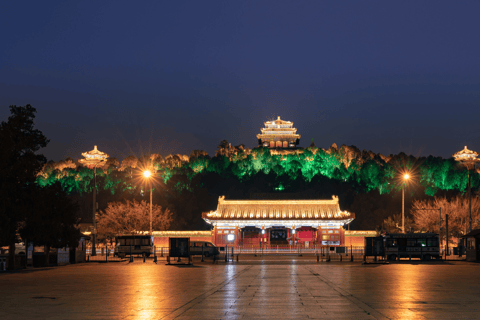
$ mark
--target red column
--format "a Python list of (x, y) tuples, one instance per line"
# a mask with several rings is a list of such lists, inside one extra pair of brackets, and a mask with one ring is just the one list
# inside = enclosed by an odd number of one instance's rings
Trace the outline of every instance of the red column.
[(241, 244), (243, 247), (244, 241), (244, 233), (242, 229), (240, 229), (241, 239)]
[(216, 247), (217, 245), (217, 229), (215, 225), (214, 227), (214, 231), (213, 233), (214, 237), (214, 241), (213, 241)]
[(235, 246), (239, 247), (238, 246), (239, 244), (239, 229), (237, 226), (235, 229)]

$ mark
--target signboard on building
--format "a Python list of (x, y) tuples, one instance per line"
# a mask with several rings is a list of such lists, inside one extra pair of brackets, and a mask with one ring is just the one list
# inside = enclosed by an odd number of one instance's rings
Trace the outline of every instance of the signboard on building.
[(332, 245), (336, 245), (334, 246), (340, 245), (340, 241), (322, 241), (322, 245), (327, 245), (325, 246)]

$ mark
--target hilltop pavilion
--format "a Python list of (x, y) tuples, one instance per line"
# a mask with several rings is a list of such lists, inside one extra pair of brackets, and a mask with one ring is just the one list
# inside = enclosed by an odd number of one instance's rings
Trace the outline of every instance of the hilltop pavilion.
[(294, 148), (298, 145), (301, 136), (296, 133), (297, 129), (293, 127), (293, 122), (281, 120), (279, 115), (278, 119), (273, 121), (268, 121), (264, 123), (265, 128), (261, 128), (261, 134), (256, 135), (259, 142), (259, 145), (271, 148)]

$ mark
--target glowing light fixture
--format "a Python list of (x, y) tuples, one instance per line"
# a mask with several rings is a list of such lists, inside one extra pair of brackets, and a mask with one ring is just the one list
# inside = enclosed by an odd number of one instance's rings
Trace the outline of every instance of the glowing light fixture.
[(233, 234), (228, 234), (227, 236), (227, 240), (230, 241), (234, 241), (235, 237), (235, 235)]
[[(151, 181), (150, 182), (150, 235), (154, 234), (153, 233), (152, 222), (152, 212), (153, 208), (152, 195), (153, 189)], [(151, 171), (149, 170), (145, 170), (143, 173), (144, 177), (147, 179), (149, 179), (151, 176)]]
[(405, 226), (404, 221), (405, 223), (404, 214), (404, 209), (405, 203), (404, 194), (406, 181), (410, 178), (410, 175), (407, 173), (405, 173), (403, 177), (404, 181), (403, 185), (402, 186), (402, 233), (405, 233)]

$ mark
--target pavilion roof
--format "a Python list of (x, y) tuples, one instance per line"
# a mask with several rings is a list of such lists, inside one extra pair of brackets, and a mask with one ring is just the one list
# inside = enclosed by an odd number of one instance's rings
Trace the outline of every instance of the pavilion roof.
[(284, 124), (293, 125), (293, 122), (289, 121), (282, 120), (279, 115), (278, 118), (276, 120), (268, 121), (263, 124), (268, 125), (277, 124), (275, 125)]
[(216, 211), (207, 212), (202, 215), (204, 219), (213, 220), (308, 220), (338, 220), (353, 219), (355, 214), (340, 210), (339, 204), (337, 196), (333, 196), (331, 200), (225, 200), (224, 196), (220, 197)]
[(95, 145), (93, 150), (86, 152), (82, 153), (82, 156), (86, 157), (84, 159), (80, 159), (79, 162), (86, 165), (96, 165), (100, 164), (105, 163), (109, 155), (105, 153), (98, 150), (96, 145)]
[(476, 159), (478, 155), (478, 153), (474, 151), (467, 149), (466, 145), (465, 148), (462, 150), (457, 152), (452, 156), (456, 159), (454, 160), (460, 161), (469, 160), (477, 162), (480, 161), (479, 159)]

